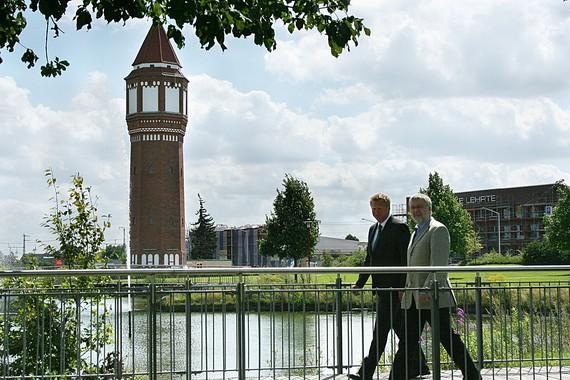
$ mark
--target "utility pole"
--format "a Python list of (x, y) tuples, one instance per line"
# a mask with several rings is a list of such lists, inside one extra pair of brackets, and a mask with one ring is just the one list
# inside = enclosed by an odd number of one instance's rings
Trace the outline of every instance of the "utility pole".
[(501, 253), (501, 213), (499, 212), (486, 207), (482, 207), (482, 209), (486, 210), (496, 215), (497, 216), (498, 230), (498, 250), (499, 256)]

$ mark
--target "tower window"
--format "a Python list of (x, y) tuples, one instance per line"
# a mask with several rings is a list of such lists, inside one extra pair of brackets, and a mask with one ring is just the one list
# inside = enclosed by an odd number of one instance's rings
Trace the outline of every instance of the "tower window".
[(174, 87), (165, 87), (165, 112), (180, 113), (180, 95), (179, 97), (180, 92), (178, 88)]
[(129, 88), (128, 91), (128, 112), (129, 114), (136, 113), (137, 111), (137, 88), (135, 87), (133, 88)]
[(158, 86), (149, 86), (147, 87), (143, 87), (143, 107), (142, 112), (158, 112)]

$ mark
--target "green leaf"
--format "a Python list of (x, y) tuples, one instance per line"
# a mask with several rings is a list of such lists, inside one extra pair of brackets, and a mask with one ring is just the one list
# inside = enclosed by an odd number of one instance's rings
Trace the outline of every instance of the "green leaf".
[(77, 10), (75, 17), (76, 21), (76, 29), (79, 30), (86, 26), (88, 30), (91, 29), (92, 17), (90, 13), (86, 8), (82, 7)]

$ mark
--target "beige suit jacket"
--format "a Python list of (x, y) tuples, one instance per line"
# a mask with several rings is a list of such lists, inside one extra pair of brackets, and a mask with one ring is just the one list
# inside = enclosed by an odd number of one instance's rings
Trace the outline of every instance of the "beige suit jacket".
[[(431, 218), (428, 227), (418, 236), (414, 238), (415, 232), (412, 235), (407, 252), (407, 262), (408, 266), (447, 266), (449, 261), (450, 243), (449, 233), (445, 225), (432, 218)], [(402, 308), (409, 309), (412, 304), (412, 299), (414, 300), (417, 309), (429, 309), (432, 307), (433, 297), (429, 295), (429, 292), (418, 290), (406, 290), (402, 300)], [(448, 273), (438, 272), (436, 276), (440, 290), (439, 295), (439, 308), (451, 307), (456, 305), (456, 301), (448, 277)], [(413, 273), (408, 273), (406, 279), (406, 288), (431, 288), (434, 277), (434, 273), (424, 272), (417, 272)], [(421, 294), (430, 296), (428, 297), (420, 297)]]

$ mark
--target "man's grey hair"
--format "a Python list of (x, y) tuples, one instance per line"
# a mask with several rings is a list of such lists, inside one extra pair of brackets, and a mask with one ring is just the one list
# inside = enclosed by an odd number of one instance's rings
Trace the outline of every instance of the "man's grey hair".
[(419, 200), (423, 201), (430, 211), (432, 211), (432, 202), (429, 196), (425, 194), (421, 193), (416, 193), (409, 198), (409, 206), (411, 206), (411, 202), (414, 200)]
[(387, 194), (379, 192), (380, 193), (376, 193), (371, 196), (370, 197), (370, 202), (374, 201), (378, 201), (382, 202), (389, 208), (390, 208), (391, 202), (389, 197)]

